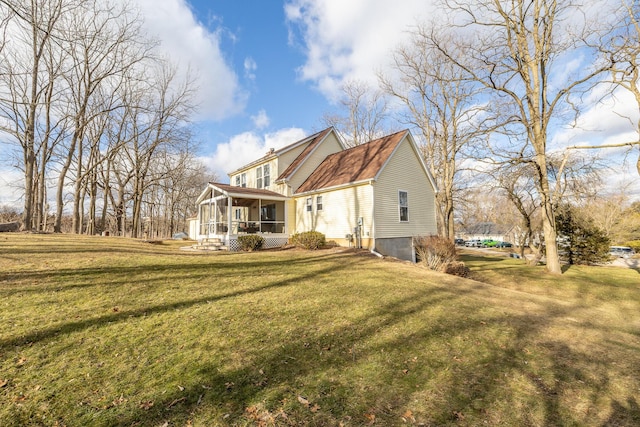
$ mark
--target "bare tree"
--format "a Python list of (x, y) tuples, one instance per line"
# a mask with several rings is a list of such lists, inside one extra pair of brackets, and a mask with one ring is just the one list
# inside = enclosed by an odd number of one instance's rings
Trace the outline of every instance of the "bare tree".
[[(511, 147), (512, 157), (522, 156), (527, 149), (532, 149), (530, 160), (535, 172), (535, 182), (539, 196), (546, 251), (546, 268), (550, 273), (561, 274), (556, 238), (553, 191), (549, 182), (548, 142), (553, 123), (567, 111), (566, 107), (574, 107), (569, 98), (571, 94), (585, 86), (611, 67), (608, 62), (598, 60), (597, 50), (590, 47), (603, 42), (602, 34), (597, 33), (598, 24), (588, 18), (586, 9), (568, 0), (513, 0), (505, 2), (500, 0), (483, 0), (468, 1), (445, 0), (455, 18), (454, 26), (459, 35), (455, 45), (440, 33), (432, 32), (432, 39), (446, 57), (467, 73), (469, 77), (486, 88), (488, 94), (496, 95), (493, 102), (510, 103), (504, 109), (506, 121), (524, 132), (521, 148)], [(583, 66), (568, 70), (566, 61), (569, 55), (578, 53), (585, 58)]]
[(325, 125), (334, 127), (347, 147), (353, 147), (373, 140), (382, 136), (390, 131), (386, 124), (386, 120), (388, 116), (388, 104), (384, 94), (378, 90), (361, 81), (352, 80), (345, 83), (342, 87), (343, 96), (339, 102), (340, 108), (344, 113), (325, 114), (323, 118)]
[[(46, 159), (48, 148), (40, 148), (40, 136), (37, 132), (39, 116), (43, 104), (49, 112), (53, 80), (57, 79), (58, 64), (46, 64), (47, 54), (54, 50), (56, 39), (60, 34), (60, 19), (64, 14), (69, 13), (77, 7), (77, 2), (64, 0), (38, 1), (0, 0), (0, 15), (5, 26), (4, 31), (12, 34), (10, 45), (4, 38), (0, 60), (0, 114), (1, 118), (0, 131), (9, 135), (19, 146), (21, 150), (20, 164), (24, 175), (24, 206), (22, 222), (23, 229), (34, 228), (34, 207), (38, 198), (38, 153), (40, 150)], [(48, 138), (46, 130), (44, 138)]]
[(189, 143), (190, 134), (188, 130), (189, 119), (192, 108), (191, 99), (193, 92), (193, 82), (188, 76), (183, 82), (177, 77), (176, 68), (167, 62), (159, 62), (154, 74), (149, 76), (147, 80), (150, 84), (140, 95), (133, 105), (128, 105), (131, 130), (131, 143), (125, 147), (127, 162), (131, 167), (133, 175), (132, 180), (132, 192), (131, 196), (133, 204), (132, 218), (133, 222), (132, 237), (139, 237), (141, 233), (142, 208), (146, 190), (154, 183), (163, 177), (164, 172), (153, 174), (159, 170), (153, 167), (156, 155), (165, 151), (170, 152), (177, 150)]
[(92, 150), (91, 146), (99, 143), (100, 139), (95, 134), (92, 141), (87, 140), (87, 128), (92, 121), (114, 108), (114, 98), (110, 96), (97, 96), (101, 87), (108, 86), (106, 93), (114, 93), (129, 69), (148, 57), (152, 44), (143, 38), (140, 32), (141, 20), (125, 5), (119, 8), (99, 0), (91, 0), (75, 13), (68, 15), (64, 43), (65, 48), (73, 65), (65, 76), (68, 85), (69, 107), (69, 116), (73, 124), (73, 132), (64, 153), (57, 189), (57, 206), (55, 231), (60, 231), (60, 223), (62, 215), (65, 182), (70, 169), (74, 171), (73, 223), (73, 231), (77, 233), (82, 231), (82, 209), (84, 200), (81, 196), (86, 172), (83, 157), (86, 149)]
[[(616, 87), (631, 93), (640, 111), (640, 4), (636, 1), (621, 0), (621, 10), (619, 24), (611, 43), (602, 44), (598, 46), (603, 55), (612, 62), (611, 75), (611, 83)], [(629, 118), (634, 124), (637, 137), (635, 140), (625, 141), (619, 143), (595, 145), (576, 145), (568, 148), (568, 154), (572, 150), (584, 150), (629, 147), (629, 151), (638, 151), (638, 158), (636, 164), (637, 171), (640, 176), (640, 116), (634, 119)]]
[(394, 56), (394, 70), (398, 76), (381, 78), (382, 85), (387, 92), (399, 100), (406, 109), (403, 120), (419, 130), (422, 151), (425, 162), (438, 187), (436, 196), (438, 225), (439, 234), (450, 239), (455, 238), (454, 211), (454, 200), (459, 181), (460, 164), (466, 158), (471, 144), (478, 143), (480, 138), (487, 132), (482, 125), (485, 121), (486, 109), (479, 101), (479, 89), (477, 83), (466, 79), (466, 73), (454, 64), (433, 44), (430, 32), (425, 25), (413, 30), (411, 44), (396, 50)]

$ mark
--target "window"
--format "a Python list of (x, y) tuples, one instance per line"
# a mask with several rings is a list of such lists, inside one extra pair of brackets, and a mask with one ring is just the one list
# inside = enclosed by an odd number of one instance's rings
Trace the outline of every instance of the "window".
[(270, 166), (269, 164), (265, 164), (263, 167), (264, 187), (265, 188), (269, 187), (270, 183)]
[(316, 199), (316, 209), (317, 211), (321, 211), (323, 208), (323, 203), (322, 196), (317, 196)]
[(308, 212), (312, 212), (313, 199), (311, 198), (307, 198), (306, 201), (306, 211)]
[(262, 167), (258, 167), (256, 170), (256, 188), (261, 189), (262, 187), (263, 182), (262, 175)]
[(274, 202), (273, 204), (263, 205), (261, 208), (261, 221), (275, 221), (276, 217), (276, 205)]
[(408, 193), (405, 191), (401, 191), (401, 189), (398, 193), (399, 207), (399, 211), (400, 221), (403, 222), (408, 222)]
[(246, 181), (246, 173), (242, 173), (241, 176), (241, 185), (239, 186), (244, 187), (246, 187), (247, 186)]
[(240, 187), (241, 183), (240, 178), (241, 180), (240, 175), (237, 175), (235, 178), (235, 186)]

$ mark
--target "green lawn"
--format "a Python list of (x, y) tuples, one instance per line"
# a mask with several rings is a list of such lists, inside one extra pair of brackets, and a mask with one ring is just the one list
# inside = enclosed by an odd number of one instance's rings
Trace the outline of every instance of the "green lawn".
[(179, 251), (179, 243), (152, 244), (110, 237), (96, 238), (61, 235), (0, 234), (0, 426), (76, 426), (361, 425), (530, 425), (640, 425), (640, 271), (628, 269), (572, 267), (561, 277), (546, 275), (542, 269), (524, 267), (518, 260), (466, 257), (475, 277), (491, 284), (434, 273), (407, 263), (380, 259), (366, 254), (334, 250), (199, 254)]

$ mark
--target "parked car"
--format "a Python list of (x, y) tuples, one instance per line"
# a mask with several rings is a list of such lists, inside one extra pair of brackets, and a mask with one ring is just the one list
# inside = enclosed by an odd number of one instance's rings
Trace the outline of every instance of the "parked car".
[(495, 247), (498, 242), (498, 241), (491, 239), (485, 239), (481, 241), (481, 246), (486, 248), (489, 247)]
[(509, 242), (504, 242), (500, 241), (494, 246), (497, 248), (511, 248), (513, 245)]
[(635, 253), (634, 251), (631, 247), (621, 246), (611, 246), (610, 249), (609, 254), (614, 257), (623, 258), (629, 258), (636, 254)]
[(479, 239), (473, 239), (466, 241), (465, 244), (466, 247), (481, 247), (482, 243), (483, 242)]
[(465, 244), (465, 240), (460, 238), (456, 238), (454, 241), (455, 245), (458, 246), (464, 246)]

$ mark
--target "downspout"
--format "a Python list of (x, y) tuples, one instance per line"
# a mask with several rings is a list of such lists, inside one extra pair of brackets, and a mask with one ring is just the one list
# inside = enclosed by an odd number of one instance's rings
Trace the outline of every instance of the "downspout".
[(370, 252), (374, 255), (380, 258), (384, 258), (385, 257), (381, 254), (375, 251), (375, 249), (371, 249)]

